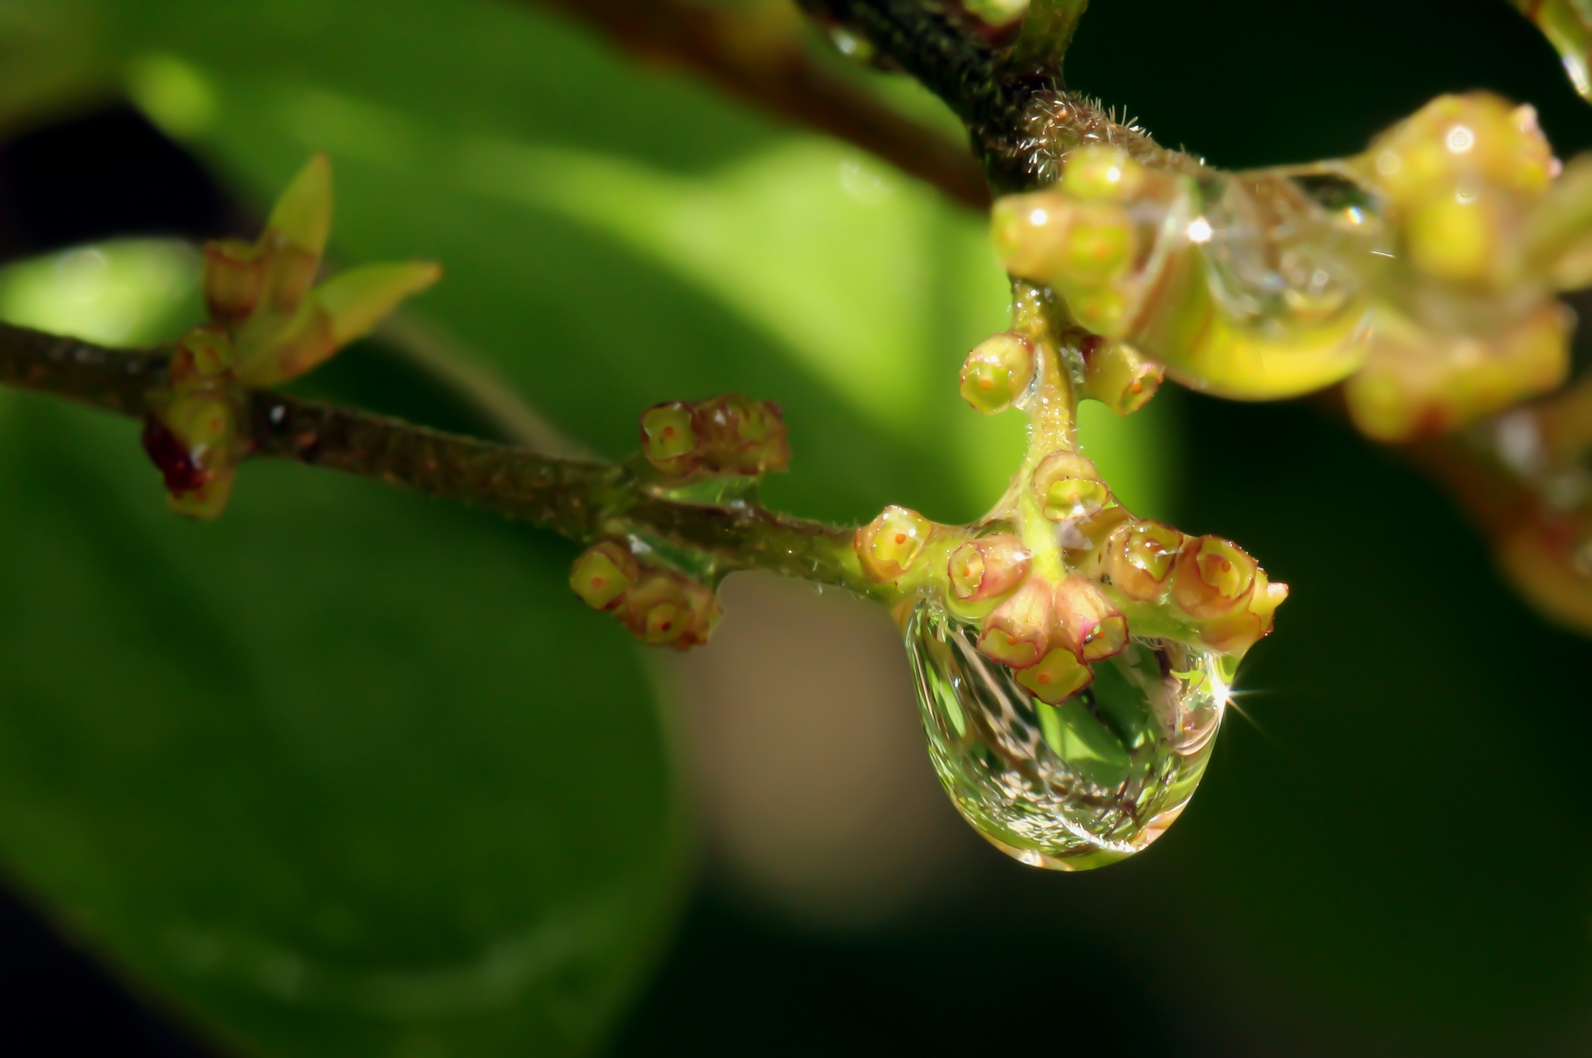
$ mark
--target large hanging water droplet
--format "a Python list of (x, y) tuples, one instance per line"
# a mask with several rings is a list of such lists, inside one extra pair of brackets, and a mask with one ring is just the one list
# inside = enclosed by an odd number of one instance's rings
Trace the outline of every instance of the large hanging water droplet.
[(1012, 670), (982, 655), (976, 648), (977, 630), (951, 617), (938, 604), (922, 603), (912, 614), (905, 633), (931, 758), (951, 801), (974, 828), (999, 848), (1027, 864), (1063, 870), (1084, 870), (1114, 862), (1145, 848), (1172, 824), (1192, 795), (1205, 769), (1223, 714), (1236, 659), (1161, 640), (1133, 639), (1121, 654), (1093, 664), (1094, 684), (1055, 707), (1035, 700), (1016, 681)]

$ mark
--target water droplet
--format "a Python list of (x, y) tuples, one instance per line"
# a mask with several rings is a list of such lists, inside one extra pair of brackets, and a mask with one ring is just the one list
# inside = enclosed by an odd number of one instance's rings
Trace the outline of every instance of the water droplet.
[(1162, 640), (1134, 639), (1120, 655), (1093, 664), (1094, 684), (1055, 707), (1036, 701), (1016, 682), (1013, 671), (977, 652), (977, 629), (952, 618), (936, 603), (921, 603), (910, 618), (906, 634), (931, 761), (955, 806), (973, 827), (1003, 851), (1030, 865), (1062, 870), (1084, 870), (1118, 861), (1146, 847), (1171, 825), (1191, 797), (1205, 769), (1224, 711), (1236, 659)]

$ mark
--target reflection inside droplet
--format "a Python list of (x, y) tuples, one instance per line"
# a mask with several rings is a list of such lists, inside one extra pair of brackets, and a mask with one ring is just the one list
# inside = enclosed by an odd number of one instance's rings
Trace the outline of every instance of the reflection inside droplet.
[(962, 816), (997, 847), (1028, 864), (1063, 870), (1082, 870), (1115, 862), (1149, 845), (1178, 817), (1201, 778), (1228, 700), (1235, 659), (1161, 640), (1134, 639), (1122, 653), (1094, 664), (1094, 684), (1055, 707), (1036, 701), (1017, 682), (1012, 670), (985, 657), (976, 648), (977, 629), (957, 621), (936, 604), (922, 603), (908, 621), (907, 639), (930, 756), (945, 788)]

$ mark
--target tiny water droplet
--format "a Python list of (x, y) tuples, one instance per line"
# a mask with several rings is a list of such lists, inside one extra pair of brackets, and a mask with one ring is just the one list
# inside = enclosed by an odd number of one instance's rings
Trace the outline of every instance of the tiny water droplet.
[(1176, 819), (1201, 779), (1226, 707), (1235, 659), (1164, 640), (1133, 639), (1119, 655), (1093, 664), (1094, 684), (1054, 707), (1035, 700), (1016, 682), (1013, 671), (977, 651), (977, 629), (952, 618), (937, 603), (920, 603), (907, 624), (906, 638), (931, 759), (945, 789), (962, 816), (991, 843), (1026, 864), (1060, 870), (1083, 870), (1115, 862), (1148, 846)]

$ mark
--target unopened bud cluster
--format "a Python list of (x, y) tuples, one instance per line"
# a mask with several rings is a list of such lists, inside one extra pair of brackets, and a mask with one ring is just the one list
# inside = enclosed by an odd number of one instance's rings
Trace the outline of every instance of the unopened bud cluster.
[(216, 517), (225, 508), (238, 462), (246, 453), (247, 438), (240, 435), (246, 388), (275, 386), (312, 370), (344, 345), (366, 334), (405, 298), (431, 285), (441, 274), (435, 265), (417, 262), (356, 268), (315, 286), (332, 216), (330, 163), (319, 155), (302, 171), (278, 201), (260, 238), (253, 244), (231, 239), (205, 245), (202, 283), (209, 319), (180, 338), (170, 362), (168, 393), (163, 405), (146, 420), (143, 445), (163, 476), (174, 509), (194, 517)]
[(648, 645), (667, 645), (683, 651), (706, 642), (722, 612), (713, 590), (675, 572), (642, 565), (622, 543), (604, 540), (585, 551), (574, 563), (569, 582), (576, 594), (593, 609), (611, 613), (641, 642)]
[(1307, 167), (1230, 176), (1151, 169), (1111, 145), (1089, 145), (1069, 152), (1055, 187), (999, 199), (992, 214), (995, 244), (1011, 275), (1055, 290), (1072, 319), (1094, 336), (1083, 357), (1089, 393), (1121, 412), (1131, 410), (1153, 393), (1163, 369), (1191, 387), (1245, 400), (1295, 396), (1345, 379), (1349, 411), (1363, 432), (1380, 439), (1403, 440), (1458, 427), (1561, 384), (1567, 371), (1570, 317), (1554, 294), (1592, 284), (1592, 156), (1571, 162), (1562, 175), (1531, 110), (1483, 93), (1441, 97), (1380, 137), (1360, 156)]
[(699, 474), (752, 476), (788, 469), (790, 456), (785, 425), (777, 403), (754, 401), (737, 393), (700, 402), (667, 402), (648, 409), (641, 418), (641, 449), (652, 467), (667, 477), (684, 478)]

